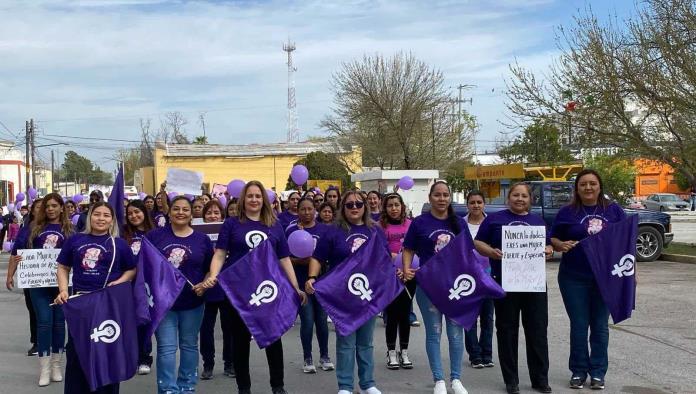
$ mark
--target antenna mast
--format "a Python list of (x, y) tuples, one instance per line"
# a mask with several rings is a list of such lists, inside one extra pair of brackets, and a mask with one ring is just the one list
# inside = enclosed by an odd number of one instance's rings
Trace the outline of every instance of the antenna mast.
[(293, 63), (292, 52), (296, 50), (296, 45), (288, 39), (288, 43), (283, 45), (283, 51), (287, 52), (288, 79), (287, 116), (287, 142), (299, 142), (299, 136), (297, 116), (295, 93), (295, 87), (294, 74), (297, 70)]

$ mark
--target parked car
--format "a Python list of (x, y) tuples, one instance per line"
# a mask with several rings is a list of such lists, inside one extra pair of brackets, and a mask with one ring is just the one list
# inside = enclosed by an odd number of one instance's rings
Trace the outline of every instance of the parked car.
[(669, 193), (656, 193), (648, 196), (643, 202), (643, 204), (647, 209), (657, 211), (665, 211), (688, 210), (689, 207), (689, 203), (682, 200), (675, 194)]
[[(641, 209), (628, 209), (623, 210), (629, 215), (637, 214), (639, 218), (639, 223), (637, 245), (637, 261), (655, 261), (662, 253), (663, 249), (671, 243), (674, 236), (671, 230), (671, 218), (668, 214)], [(568, 204), (572, 200), (573, 192), (573, 182), (557, 182), (534, 181), (529, 183), (532, 189), (532, 203), (531, 212), (543, 217), (549, 230), (561, 206)], [(485, 209), (487, 213), (497, 212), (508, 208), (503, 204), (487, 204)], [(463, 217), (467, 212), (466, 204), (452, 204), (456, 214)], [(430, 211), (430, 204), (424, 204), (422, 212)]]

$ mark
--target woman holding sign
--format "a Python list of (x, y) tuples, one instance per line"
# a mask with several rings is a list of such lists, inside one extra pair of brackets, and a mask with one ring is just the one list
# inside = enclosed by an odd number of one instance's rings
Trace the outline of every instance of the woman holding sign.
[[(52, 300), (58, 295), (58, 286), (38, 287), (29, 289), (33, 309), (36, 315), (37, 323), (37, 343), (40, 369), (39, 386), (47, 386), (51, 381), (58, 382), (62, 381), (61, 356), (65, 342), (65, 321), (61, 306), (51, 306)], [(68, 218), (62, 197), (56, 193), (51, 193), (44, 197), (42, 207), (34, 218), (28, 231), (23, 231), (17, 240), (13, 252), (13, 262), (10, 269), (14, 275), (14, 270), (23, 257), (17, 255), (17, 249), (60, 249), (66, 239), (74, 233), (72, 224)]]
[[(448, 185), (443, 181), (437, 181), (431, 186), (429, 194), (430, 211), (415, 218), (410, 226), (403, 243), (403, 277), (407, 282), (412, 281), (415, 275), (415, 270), (411, 269), (414, 253), (424, 263), (441, 250), (462, 231), (468, 232), (467, 226), (463, 219), (456, 215), (451, 205), (451, 193)], [(440, 349), (440, 340), (443, 315), (433, 304), (428, 296), (422, 289), (418, 288), (416, 292), (416, 299), (423, 317), (426, 334), (426, 351), (435, 384), (433, 394), (446, 394), (447, 390), (444, 378)], [(446, 330), (449, 344), (450, 376), (452, 390), (456, 394), (466, 394), (467, 392), (460, 379), (464, 347), (464, 337), (463, 328), (445, 315)]]
[[(267, 240), (272, 243), (281, 265), (290, 283), (305, 303), (306, 295), (299, 288), (289, 255), (288, 245), (282, 228), (276, 218), (263, 185), (257, 181), (249, 181), (240, 194), (239, 205), (239, 216), (226, 219), (220, 231), (208, 278), (200, 287), (209, 289), (217, 285), (217, 277), (220, 271), (234, 264), (245, 256), (248, 252)], [(251, 334), (236, 309), (226, 300), (222, 308), (221, 318), (230, 319), (233, 333), (234, 366), (239, 394), (247, 394), (251, 392), (251, 380), (249, 370), (249, 362)], [(270, 374), (270, 382), (273, 394), (287, 394), (284, 388), (284, 368), (282, 343), (280, 339), (265, 348)]]
[[(131, 250), (125, 240), (118, 238), (119, 231), (114, 216), (114, 210), (108, 203), (100, 201), (94, 203), (88, 213), (85, 232), (76, 234), (66, 240), (57, 259), (58, 265), (57, 277), (59, 293), (54, 302), (60, 305), (69, 302), (68, 281), (71, 270), (73, 271), (73, 294), (89, 293), (109, 286), (131, 281), (135, 276), (136, 261)], [(73, 343), (73, 338), (69, 337), (66, 347), (66, 364), (64, 392), (68, 394), (79, 393), (93, 393), (114, 394), (119, 392), (119, 384), (113, 384), (101, 387), (97, 391), (91, 392)]]
[[(519, 380), (517, 367), (518, 353), (519, 320), (521, 314), (526, 341), (527, 361), (532, 387), (537, 391), (543, 393), (551, 393), (552, 389), (548, 384), (548, 370), (549, 366), (547, 332), (548, 314), (547, 293), (545, 288), (543, 292), (507, 292), (506, 296), (495, 301), (496, 323), (499, 360), (507, 392), (511, 394), (519, 393)], [(531, 199), (531, 190), (527, 183), (516, 183), (509, 189), (507, 199), (508, 209), (490, 214), (483, 220), (475, 238), (476, 249), (481, 255), (489, 257), (493, 278), (500, 284), (502, 283), (503, 237), (503, 226), (546, 226), (543, 217), (530, 213)], [(546, 235), (544, 252), (548, 258), (552, 253), (549, 237)]]
[[(576, 176), (573, 199), (569, 205), (561, 208), (554, 222), (551, 232), (551, 240), (556, 250), (563, 253), (559, 269), (558, 280), (565, 307), (570, 320), (570, 348), (569, 367), (571, 371), (570, 388), (582, 389), (589, 375), (590, 387), (594, 389), (604, 389), (604, 379), (608, 366), (608, 322), (609, 312), (603, 300), (597, 283), (582, 248), (575, 247), (580, 240), (600, 232), (610, 223), (620, 222), (627, 216), (620, 206), (606, 199), (601, 178), (595, 170), (585, 169)], [(590, 350), (588, 352), (588, 329)]]

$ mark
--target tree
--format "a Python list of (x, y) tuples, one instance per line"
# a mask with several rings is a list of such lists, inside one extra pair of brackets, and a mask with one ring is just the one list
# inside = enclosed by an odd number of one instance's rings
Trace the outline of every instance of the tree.
[(193, 142), (193, 144), (198, 144), (203, 145), (208, 144), (207, 136), (196, 136)]
[(447, 94), (442, 71), (431, 69), (428, 65), (409, 54), (399, 53), (388, 59), (380, 55), (366, 56), (359, 60), (343, 64), (342, 69), (332, 77), (332, 89), (334, 93), (334, 104), (333, 113), (325, 118), (320, 125), (345, 148), (356, 144), (362, 149), (363, 165), (383, 168), (404, 169), (445, 168), (448, 164), (469, 154), (469, 144), (476, 126), (475, 118), (465, 113), (460, 116), (454, 115), (453, 98)]
[(152, 136), (151, 129), (151, 119), (142, 119), (141, 117), (140, 122), (141, 135), (140, 156), (140, 167), (154, 166), (154, 142)]
[(604, 154), (597, 154), (599, 155), (585, 157), (584, 166), (595, 170), (601, 175), (604, 192), (620, 205), (624, 206), (628, 204), (630, 198), (634, 191), (636, 172), (635, 168), (630, 161), (616, 156), (612, 156)]
[(112, 176), (107, 172), (101, 170), (99, 166), (95, 166), (90, 160), (80, 155), (73, 151), (67, 151), (62, 166), (61, 176), (67, 181), (76, 181), (79, 183), (104, 184), (108, 184), (112, 183)]
[(140, 149), (119, 149), (117, 152), (117, 156), (119, 160), (123, 163), (124, 169), (124, 180), (126, 185), (135, 185), (134, 176), (135, 172), (140, 168)]
[(547, 163), (552, 164), (567, 163), (574, 160), (570, 150), (560, 142), (560, 131), (553, 123), (540, 120), (536, 120), (524, 129), (523, 134), (516, 137), (513, 142), (498, 148), (498, 155), (507, 163)]
[(177, 144), (188, 144), (189, 140), (184, 127), (188, 122), (181, 112), (176, 111), (174, 112), (169, 112), (165, 114), (164, 118), (160, 118), (160, 127), (155, 137), (156, 141), (161, 141), (166, 144), (172, 143)]
[(517, 64), (511, 65), (512, 77), (508, 84), (508, 107), (513, 125), (541, 119), (552, 120), (566, 129), (569, 138), (587, 147), (603, 146), (616, 147), (629, 154), (669, 164), (684, 176), (691, 185), (696, 185), (696, 41), (696, 3), (692, 0), (647, 0), (640, 3), (632, 17), (621, 21), (613, 17), (601, 23), (591, 10), (577, 16), (574, 25), (567, 29), (561, 27), (557, 38), (561, 55), (543, 76), (539, 76)]
[[(320, 180), (330, 180), (335, 179), (341, 181), (344, 189), (352, 186), (349, 173), (345, 167), (337, 157), (333, 154), (329, 154), (322, 152), (311, 152), (304, 158), (295, 162), (294, 166), (300, 164), (307, 167), (309, 174), (309, 179)], [(285, 190), (297, 189), (298, 187), (289, 176)]]

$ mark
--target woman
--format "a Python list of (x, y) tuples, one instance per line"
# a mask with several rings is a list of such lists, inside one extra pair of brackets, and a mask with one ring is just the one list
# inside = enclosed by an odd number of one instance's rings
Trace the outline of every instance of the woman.
[[(328, 332), (327, 315), (314, 295), (308, 297), (308, 302), (300, 308), (300, 334), (303, 353), (303, 373), (316, 373), (316, 368), (313, 362), (312, 351), (312, 340), (315, 324), (320, 355), (320, 368), (325, 371), (333, 370), (334, 366), (330, 359), (328, 351)], [(298, 222), (289, 226), (284, 233), (289, 237), (296, 230), (305, 230), (313, 236), (315, 246), (321, 240), (329, 229), (327, 226), (316, 221), (316, 213), (313, 200), (305, 196), (298, 204)], [(308, 270), (309, 258), (299, 258), (290, 256), (299, 285), (303, 288), (308, 278)]]
[[(148, 232), (154, 228), (154, 225), (145, 205), (141, 200), (131, 200), (126, 207), (126, 222), (122, 232), (122, 237), (129, 245), (134, 256), (138, 256), (143, 238)], [(145, 375), (149, 374), (151, 370), (152, 360), (151, 354), (152, 348), (151, 338), (146, 336), (147, 331), (146, 326), (138, 326), (138, 338), (139, 350), (138, 375)]]
[[(198, 350), (198, 336), (204, 312), (204, 299), (193, 291), (190, 285), (200, 283), (208, 273), (213, 249), (212, 243), (206, 234), (193, 230), (190, 225), (192, 217), (192, 203), (184, 196), (177, 196), (172, 201), (169, 210), (169, 226), (151, 231), (146, 237), (188, 281), (189, 285), (184, 287), (172, 307), (163, 318), (155, 333), (157, 344), (157, 374), (158, 392), (162, 394), (167, 393), (194, 392), (197, 384)], [(176, 358), (177, 347), (180, 353), (178, 373), (176, 366)]]
[[(233, 364), (232, 345), (232, 330), (231, 321), (222, 314), (222, 305), (226, 302), (226, 297), (222, 289), (217, 285), (205, 293), (205, 303), (203, 320), (200, 332), (200, 353), (203, 360), (203, 371), (201, 374), (201, 380), (209, 380), (213, 378), (213, 373), (215, 362), (215, 325), (218, 313), (219, 311), (221, 316), (220, 320), (221, 324), (223, 343), (223, 351), (224, 375), (230, 377), (235, 377)], [(223, 218), (222, 216), (223, 208), (219, 201), (212, 200), (205, 205), (203, 212), (203, 216), (205, 223), (222, 222)], [(213, 254), (214, 250), (215, 243), (213, 243)]]
[(314, 196), (313, 200), (316, 212), (318, 212), (320, 211), (320, 207), (324, 202), (324, 196), (320, 193), (318, 193)]
[(321, 204), (318, 211), (319, 212), (318, 216), (319, 222), (328, 225), (333, 225), (335, 220), (335, 208), (328, 201)]
[(67, 211), (67, 215), (69, 220), (72, 220), (73, 216), (78, 215), (76, 204), (71, 200), (67, 200), (66, 202), (65, 200), (65, 206)]
[(212, 195), (209, 193), (203, 193), (199, 198), (202, 200), (204, 205), (205, 205), (210, 201), (212, 200)]
[[(456, 215), (451, 205), (451, 193), (448, 185), (443, 181), (437, 181), (431, 186), (429, 194), (430, 211), (422, 214), (414, 219), (409, 228), (403, 243), (403, 276), (406, 281), (412, 281), (416, 273), (411, 267), (414, 254), (418, 256), (422, 265), (443, 248), (462, 231), (468, 233), (468, 229), (464, 221)], [(426, 293), (419, 288), (416, 291), (416, 299), (422, 315), (426, 332), (426, 351), (435, 384), (433, 394), (446, 394), (447, 390), (444, 378), (440, 349), (440, 342), (443, 314), (435, 307)], [(463, 355), (463, 328), (446, 316), (444, 317), (449, 345), (450, 373), (451, 388), (455, 394), (466, 394), (467, 392), (461, 381), (461, 367)]]
[(206, 203), (201, 197), (196, 197), (192, 205), (193, 209), (192, 214), (192, 218), (195, 219), (202, 219), (203, 217), (203, 209)]
[[(307, 297), (299, 288), (289, 256), (287, 242), (282, 228), (275, 218), (266, 191), (259, 181), (250, 181), (244, 186), (239, 203), (239, 216), (226, 219), (219, 234), (209, 276), (202, 287), (209, 289), (217, 283), (217, 276), (221, 270), (232, 265), (265, 240), (271, 242), (280, 260), (281, 265), (291, 284), (300, 296), (304, 305)], [(247, 394), (251, 392), (251, 382), (249, 370), (249, 359), (251, 334), (235, 308), (226, 300), (221, 315), (230, 319), (233, 331), (234, 365), (239, 394)], [(284, 371), (282, 341), (279, 339), (265, 349), (269, 367), (272, 394), (286, 394), (284, 387)]]
[[(131, 250), (125, 240), (118, 238), (119, 231), (114, 216), (114, 210), (108, 203), (100, 201), (94, 203), (88, 213), (85, 232), (76, 234), (66, 240), (57, 259), (58, 264), (57, 277), (59, 293), (54, 302), (59, 305), (69, 302), (68, 282), (69, 274), (73, 270), (72, 285), (73, 294), (87, 293), (101, 289), (105, 287), (131, 281), (135, 276), (136, 263)], [(64, 392), (68, 394), (89, 393), (114, 394), (119, 392), (119, 384), (106, 385), (93, 392), (90, 389), (73, 344), (73, 340), (70, 335), (66, 347), (66, 363)], [(82, 263), (87, 258), (93, 261), (93, 265), (86, 265)]]
[(338, 188), (334, 186), (330, 186), (327, 190), (325, 194), (325, 200), (331, 204), (334, 209), (334, 210), (338, 210), (338, 204), (340, 203), (341, 199), (341, 194)]
[[(51, 381), (58, 382), (62, 381), (61, 358), (65, 343), (65, 321), (62, 308), (58, 306), (51, 306), (52, 300), (58, 295), (58, 286), (31, 288), (29, 292), (33, 310), (36, 316), (37, 332), (37, 347), (40, 367), (39, 386), (47, 386)], [(21, 232), (13, 248), (12, 254), (13, 258), (8, 271), (9, 279), (13, 276), (18, 263), (23, 259), (17, 255), (17, 249), (60, 249), (67, 238), (71, 236), (74, 232), (72, 224), (68, 218), (62, 197), (56, 193), (50, 193), (42, 199), (41, 208), (29, 227), (29, 231)], [(14, 284), (11, 280), (8, 289)]]
[(152, 216), (153, 216), (153, 212), (155, 209), (155, 205), (156, 205), (154, 196), (148, 195), (143, 199), (144, 203), (148, 213)]
[(289, 226), (297, 222), (298, 218), (298, 203), (300, 199), (300, 193), (295, 191), (288, 196), (288, 205), (287, 209), (278, 216), (278, 221), (281, 225), (284, 231)]
[(160, 191), (155, 198), (155, 208), (151, 211), (153, 222), (157, 228), (165, 227), (167, 224), (168, 213), (170, 204), (168, 194), (164, 191)]
[(238, 217), (239, 212), (238, 209), (239, 202), (238, 198), (235, 197), (230, 199), (228, 203), (225, 211), (228, 218), (231, 217)]
[(378, 192), (373, 190), (367, 193), (367, 201), (370, 215), (373, 221), (380, 222), (382, 214), (381, 213), (381, 194)]
[[(411, 369), (413, 365), (408, 354), (408, 349), (411, 325), (410, 318), (412, 303), (412, 297), (416, 291), (416, 282), (412, 280), (405, 283), (406, 287), (402, 292), (385, 310), (386, 318), (386, 325), (385, 332), (387, 348), (387, 368), (392, 369)], [(406, 216), (406, 209), (401, 196), (395, 192), (384, 197), (379, 223), (386, 235), (390, 252), (394, 258), (401, 251), (403, 242), (411, 222)], [(397, 331), (399, 336), (399, 352), (396, 351), (396, 345)]]
[(307, 198), (313, 200), (316, 194), (314, 190), (308, 190), (304, 192), (304, 193), (301, 197), (301, 199)]
[[(498, 344), (498, 356), (507, 392), (511, 394), (519, 393), (519, 380), (517, 368), (517, 356), (520, 314), (522, 314), (522, 324), (525, 332), (527, 361), (532, 387), (539, 392), (551, 394), (552, 390), (548, 383), (548, 370), (549, 366), (547, 332), (548, 316), (547, 292), (508, 292), (504, 298), (495, 300), (496, 328)], [(498, 283), (502, 283), (501, 273), (502, 245), (502, 227), (513, 225), (546, 226), (542, 217), (529, 213), (531, 202), (531, 190), (527, 183), (515, 183), (508, 191), (507, 201), (509, 209), (487, 215), (480, 227), (475, 240), (476, 249), (480, 254), (489, 258), (493, 277)], [(553, 253), (548, 235), (545, 250), (548, 257)]]
[[(608, 321), (609, 313), (582, 248), (575, 247), (579, 241), (591, 235), (597, 234), (612, 223), (620, 222), (627, 216), (620, 206), (606, 199), (601, 178), (595, 170), (585, 169), (576, 176), (573, 199), (570, 204), (561, 208), (554, 222), (551, 232), (551, 241), (556, 251), (563, 252), (559, 269), (558, 280), (561, 293), (570, 322), (570, 348), (569, 367), (571, 371), (570, 388), (582, 389), (589, 375), (591, 389), (604, 389), (605, 385), (604, 378), (608, 368)], [(590, 350), (588, 352), (588, 329)]]
[[(308, 293), (313, 295), (314, 291), (313, 285), (319, 275), (322, 264), (326, 264), (327, 268), (331, 269), (341, 263), (374, 235), (375, 231), (380, 231), (371, 219), (361, 195), (354, 191), (349, 191), (343, 197), (337, 225), (318, 242), (310, 262), (308, 279), (305, 286)], [(373, 317), (348, 336), (336, 335), (336, 372), (339, 390), (337, 394), (348, 394), (353, 393), (353, 380), (354, 370), (357, 357), (359, 385), (362, 393), (371, 394), (378, 394), (382, 393), (375, 387), (374, 372), (373, 336), (376, 317)]]
[[(482, 302), (479, 314), (479, 318), (481, 329), (480, 338), (478, 334), (476, 325), (469, 330), (465, 330), (465, 345), (471, 366), (476, 369), (487, 368), (491, 368), (495, 366), (492, 359), (492, 347), (494, 303), (492, 299), (486, 299)], [(480, 226), (486, 216), (484, 211), (485, 207), (484, 195), (479, 191), (472, 191), (467, 196), (467, 208), (468, 212), (464, 219), (472, 237), (476, 237)], [(490, 267), (485, 267), (486, 271), (490, 274)], [(476, 253), (478, 258), (481, 256)]]

